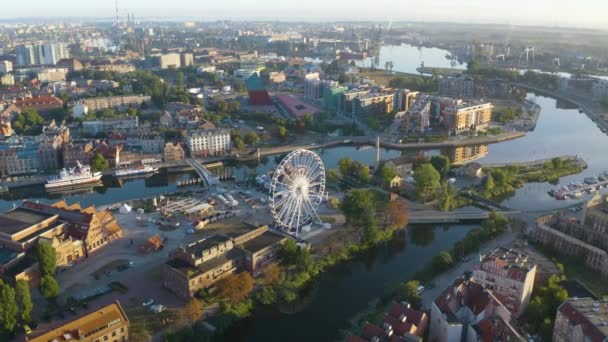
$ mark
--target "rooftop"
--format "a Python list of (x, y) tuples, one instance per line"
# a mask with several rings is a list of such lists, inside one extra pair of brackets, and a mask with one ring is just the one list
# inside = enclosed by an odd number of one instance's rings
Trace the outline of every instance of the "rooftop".
[(262, 234), (242, 244), (240, 248), (248, 252), (252, 253), (256, 253), (261, 250), (265, 248), (273, 245), (282, 241), (285, 237), (271, 231), (267, 231)]
[(28, 336), (30, 342), (55, 341), (59, 342), (71, 340), (78, 340), (88, 338), (91, 340), (118, 327), (111, 327), (112, 325), (124, 324), (129, 321), (118, 301), (115, 303), (99, 308), (79, 317), (72, 321), (60, 323), (44, 333), (39, 335), (35, 332)]
[(602, 341), (608, 337), (608, 300), (598, 301), (591, 298), (571, 298), (559, 307), (559, 312), (570, 320), (570, 324), (574, 326), (581, 325), (586, 338), (589, 337), (591, 341)]
[(0, 232), (5, 234), (12, 235), (21, 231), (31, 226), (39, 223), (50, 218), (55, 215), (35, 211), (27, 208), (18, 207), (7, 212), (0, 214)]
[(189, 244), (184, 249), (189, 253), (194, 255), (198, 257), (202, 254), (202, 252), (211, 248), (221, 243), (224, 243), (230, 240), (230, 238), (225, 236), (219, 235), (213, 235), (213, 236), (203, 239), (197, 241)]
[[(530, 263), (526, 254), (504, 247), (497, 247), (495, 250), (481, 258), (479, 268), (484, 271), (495, 274), (500, 274), (514, 280), (524, 281), (528, 272), (535, 266)], [(502, 273), (506, 270), (506, 274)]]

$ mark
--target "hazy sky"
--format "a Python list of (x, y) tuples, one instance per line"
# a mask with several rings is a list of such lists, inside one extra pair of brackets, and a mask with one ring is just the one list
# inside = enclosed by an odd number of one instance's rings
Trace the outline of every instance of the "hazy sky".
[[(141, 17), (190, 16), (205, 20), (219, 19), (326, 20), (404, 20), (447, 21), (517, 24), (530, 24), (608, 28), (608, 1), (604, 0), (360, 0), (165, 0), (119, 0), (119, 11), (123, 14), (129, 12)], [(1, 0), (6, 1), (0, 14), (0, 18), (41, 17), (76, 17), (80, 16), (95, 17), (114, 17), (115, 0)]]

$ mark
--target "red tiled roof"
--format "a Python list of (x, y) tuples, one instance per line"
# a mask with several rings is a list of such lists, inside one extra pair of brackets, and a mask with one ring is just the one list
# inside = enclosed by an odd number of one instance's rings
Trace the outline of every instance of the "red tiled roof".
[(398, 319), (389, 315), (385, 315), (384, 319), (384, 323), (391, 325), (395, 334), (401, 336), (406, 334), (415, 332), (416, 328), (411, 324), (406, 322), (402, 322)]
[(45, 106), (50, 105), (63, 106), (63, 101), (57, 97), (51, 96), (37, 96), (39, 97), (25, 98), (16, 101), (15, 104), (19, 107), (26, 107)]
[(378, 338), (382, 337), (386, 334), (385, 333), (383, 329), (375, 325), (368, 322), (364, 327), (362, 335), (362, 337), (369, 340), (370, 339), (374, 337), (378, 337)]
[(367, 340), (359, 336), (355, 335), (351, 335), (346, 338), (345, 342), (367, 342)]
[(394, 318), (399, 319), (401, 315), (405, 315), (407, 319), (407, 322), (417, 326), (417, 328), (421, 326), (422, 319), (426, 313), (410, 308), (406, 308), (403, 304), (395, 303), (392, 307), (388, 314)]

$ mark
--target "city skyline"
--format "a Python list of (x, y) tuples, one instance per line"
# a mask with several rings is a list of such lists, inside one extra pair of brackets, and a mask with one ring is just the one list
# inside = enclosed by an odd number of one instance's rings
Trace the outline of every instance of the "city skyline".
[[(425, 2), (422, 7), (414, 1), (378, 0), (372, 5), (358, 1), (337, 0), (328, 3), (320, 0), (310, 0), (302, 7), (276, 0), (251, 1), (247, 0), (235, 0), (225, 3), (209, 3), (190, 0), (175, 0), (169, 4), (159, 1), (127, 0), (119, 0), (118, 5), (119, 17), (133, 13), (139, 18), (153, 19), (158, 18), (176, 19), (184, 18), (208, 21), (224, 19), (244, 20), (319, 21), (341, 20), (358, 21), (370, 20), (379, 21), (441, 21), (465, 23), (490, 23), (516, 25), (533, 25), (608, 29), (608, 24), (602, 15), (608, 10), (608, 4), (598, 4), (593, 0), (580, 0), (576, 7), (569, 6), (570, 2), (563, 0), (541, 0), (530, 2), (519, 0), (491, 3), (481, 0), (433, 0)], [(85, 2), (73, 0), (62, 0), (50, 5), (42, 0), (32, 0), (22, 3), (12, 3), (11, 10), (0, 13), (0, 20), (31, 18), (51, 19), (56, 18), (115, 18), (115, 1), (108, 0), (103, 2)]]

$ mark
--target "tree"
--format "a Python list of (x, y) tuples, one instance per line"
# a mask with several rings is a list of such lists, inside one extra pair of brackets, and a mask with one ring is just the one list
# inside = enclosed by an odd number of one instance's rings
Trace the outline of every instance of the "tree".
[(271, 286), (276, 284), (280, 281), (281, 275), (281, 271), (280, 267), (276, 264), (273, 263), (269, 265), (264, 269), (263, 274), (262, 283), (266, 286)]
[(22, 323), (28, 323), (32, 321), (31, 313), (33, 308), (33, 304), (31, 298), (30, 290), (29, 285), (26, 281), (20, 280), (16, 282), (15, 288), (16, 302), (19, 307), (19, 318)]
[(180, 326), (191, 326), (201, 319), (204, 311), (203, 302), (199, 299), (193, 296), (184, 307), (180, 308), (177, 312), (176, 323)]
[(440, 271), (444, 271), (448, 269), (453, 265), (454, 261), (452, 256), (449, 252), (445, 251), (443, 251), (434, 257), (432, 262), (434, 267)]
[(381, 234), (376, 222), (374, 215), (370, 212), (366, 212), (363, 219), (364, 233), (364, 242), (368, 244), (374, 244), (381, 239)]
[(236, 80), (234, 84), (234, 89), (235, 91), (241, 93), (239, 92), (244, 92), (247, 90), (246, 87), (245, 83), (241, 80)]
[(181, 88), (183, 88), (185, 85), (185, 77), (183, 72), (181, 71), (177, 71), (176, 75), (175, 80), (176, 87)]
[(298, 251), (298, 247), (293, 239), (289, 239), (282, 245), (281, 252), (281, 259), (283, 264), (288, 265), (294, 265), (296, 262), (297, 255)]
[(475, 60), (470, 60), (467, 64), (467, 73), (474, 75), (479, 73), (481, 68), (479, 62)]
[(552, 159), (551, 162), (554, 169), (558, 169), (562, 168), (563, 164), (563, 162), (561, 158), (560, 157), (556, 157)]
[(438, 206), (439, 210), (444, 211), (451, 211), (457, 206), (456, 199), (457, 192), (454, 185), (448, 182), (443, 182), (439, 191), (438, 198)]
[(387, 187), (390, 186), (390, 182), (394, 179), (397, 174), (395, 170), (390, 166), (385, 163), (383, 163), (380, 168), (379, 173), (380, 178), (381, 178), (383, 185)]
[(54, 276), (56, 271), (56, 259), (57, 261), (56, 251), (48, 240), (39, 240), (36, 252), (37, 252), (37, 257), (39, 264), (40, 272), (42, 276)]
[(437, 171), (440, 174), (442, 178), (445, 177), (450, 170), (450, 161), (446, 156), (442, 155), (437, 155), (432, 157), (431, 156), (430, 162)]
[(15, 290), (9, 285), (0, 280), (0, 324), (3, 329), (8, 332), (12, 332), (14, 329), (17, 322), (18, 311), (19, 309), (15, 300)]
[(233, 141), (235, 149), (240, 150), (244, 148), (245, 146), (243, 139), (239, 136), (238, 136), (234, 138)]
[(327, 172), (326, 179), (328, 184), (338, 184), (340, 181), (340, 175), (339, 175), (337, 170), (335, 169), (328, 169)]
[(365, 184), (370, 182), (371, 178), (371, 174), (370, 173), (369, 168), (364, 166), (364, 167), (359, 168), (357, 176), (360, 182)]
[(252, 276), (247, 272), (242, 272), (237, 274), (232, 274), (221, 280), (217, 283), (218, 293), (218, 297), (228, 299), (229, 303), (235, 304), (244, 300), (249, 294), (253, 290), (255, 282)]
[(50, 275), (46, 275), (41, 278), (40, 282), (39, 287), (40, 292), (44, 298), (48, 299), (52, 299), (57, 297), (60, 293), (60, 288), (56, 280)]
[(260, 139), (260, 138), (257, 133), (253, 132), (251, 132), (246, 135), (244, 140), (245, 142), (246, 143), (250, 145), (255, 145), (259, 143)]
[(346, 194), (341, 204), (341, 209), (347, 220), (354, 224), (362, 224), (366, 215), (373, 215), (375, 212), (375, 200), (374, 195), (369, 189), (353, 189)]
[(395, 200), (389, 202), (387, 207), (385, 211), (385, 227), (390, 227), (401, 228), (405, 227), (408, 223), (408, 210), (407, 205), (405, 201), (399, 200)]
[(106, 171), (110, 168), (109, 162), (105, 159), (101, 153), (97, 152), (96, 152), (91, 160), (90, 165), (92, 170), (95, 171), (101, 172)]
[(420, 295), (418, 291), (420, 284), (419, 280), (410, 280), (402, 284), (398, 287), (397, 296), (399, 301), (406, 301), (411, 304), (413, 308), (418, 309), (421, 307), (422, 303)]
[(417, 196), (425, 202), (434, 194), (439, 185), (440, 175), (434, 167), (429, 163), (425, 163), (416, 168), (414, 175), (414, 179), (416, 183)]
[(283, 140), (286, 140), (288, 135), (288, 133), (287, 129), (283, 126), (278, 126), (277, 129), (277, 136)]
[(338, 163), (338, 167), (342, 175), (345, 176), (350, 174), (352, 169), (353, 161), (350, 157), (347, 157), (340, 159)]
[(485, 179), (484, 184), (484, 192), (486, 196), (491, 196), (492, 192), (493, 193), (495, 186), (494, 180), (492, 175), (490, 172)]

